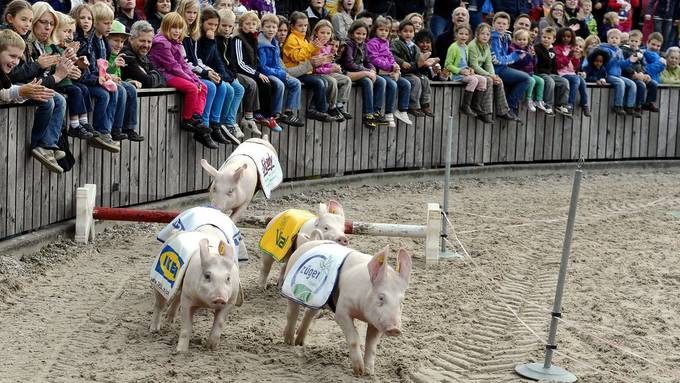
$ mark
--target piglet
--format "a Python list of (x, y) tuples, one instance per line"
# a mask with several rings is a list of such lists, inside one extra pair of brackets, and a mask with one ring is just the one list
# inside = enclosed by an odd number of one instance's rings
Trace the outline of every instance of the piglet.
[[(319, 239), (330, 240), (344, 246), (348, 245), (349, 241), (344, 232), (345, 224), (345, 214), (342, 206), (338, 201), (330, 200), (328, 204), (320, 203), (318, 209), (317, 218), (310, 219), (303, 224), (298, 233), (293, 251), (308, 241), (312, 231), (318, 230), (320, 234)], [(270, 272), (274, 260), (271, 256), (261, 255), (260, 288), (266, 288), (268, 276)], [(281, 270), (278, 282), (279, 286), (283, 279), (284, 266)], [(279, 217), (283, 212), (273, 218), (272, 221)], [(286, 263), (287, 259), (282, 261)]]
[[(218, 345), (226, 316), (236, 303), (238, 298), (240, 281), (238, 266), (234, 264), (234, 255), (232, 247), (221, 243), (220, 247), (224, 249), (225, 254), (221, 257), (217, 249), (209, 248), (207, 239), (202, 239), (199, 244), (199, 254), (195, 254), (191, 257), (182, 281), (182, 286), (173, 299), (167, 314), (167, 320), (171, 323), (174, 319), (178, 306), (181, 305), (182, 324), (176, 352), (186, 352), (191, 338), (193, 315), (198, 308), (207, 308), (214, 311), (214, 320), (207, 344), (209, 349), (214, 350)], [(160, 313), (167, 302), (160, 293), (156, 291), (156, 300), (150, 328), (153, 333), (161, 330)]]
[[(401, 310), (409, 280), (412, 266), (411, 257), (405, 249), (399, 249), (397, 256), (397, 271), (388, 265), (389, 248), (387, 246), (373, 256), (353, 250), (346, 258), (340, 270), (337, 284), (332, 296), (335, 307), (335, 319), (345, 334), (354, 373), (359, 376), (365, 373), (373, 374), (374, 364), (377, 345), (382, 335), (397, 336), (401, 334)], [(287, 321), (284, 333), (284, 341), (288, 344), (303, 345), (309, 327), (319, 310), (307, 309), (296, 334), (295, 329), (300, 307), (294, 301), (288, 300)], [(315, 231), (310, 238), (312, 240), (299, 247), (291, 256), (288, 265), (294, 265), (296, 259), (309, 250), (318, 245), (333, 242), (316, 240), (321, 234)], [(355, 319), (368, 323), (365, 341), (365, 351), (362, 358), (360, 337), (354, 325)]]

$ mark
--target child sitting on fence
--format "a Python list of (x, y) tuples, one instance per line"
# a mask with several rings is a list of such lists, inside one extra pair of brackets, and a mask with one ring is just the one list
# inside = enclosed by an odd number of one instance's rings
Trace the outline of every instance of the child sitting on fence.
[(637, 112), (641, 113), (643, 109), (652, 112), (660, 112), (654, 103), (657, 98), (657, 89), (658, 83), (652, 79), (650, 75), (646, 73), (645, 62), (642, 49), (640, 49), (643, 35), (641, 31), (637, 30), (632, 30), (629, 34), (628, 45), (622, 46), (622, 50), (624, 59), (629, 59), (632, 55), (636, 56), (638, 60), (622, 72), (624, 76), (632, 80), (636, 85), (636, 90), (637, 94), (635, 107)]
[(370, 129), (374, 129), (381, 125), (389, 125), (381, 111), (381, 107), (384, 103), (384, 99), (386, 83), (384, 77), (378, 76), (374, 66), (370, 63), (365, 48), (365, 41), (368, 34), (368, 28), (364, 22), (360, 21), (355, 21), (350, 27), (348, 31), (349, 38), (341, 52), (341, 56), (339, 60), (348, 77), (359, 84), (362, 88), (363, 112), (363, 121), (365, 126)]
[(348, 120), (352, 118), (351, 114), (347, 113), (345, 105), (348, 103), (351, 91), (352, 83), (349, 77), (344, 75), (340, 66), (334, 60), (335, 54), (334, 50), (333, 31), (332, 25), (326, 20), (320, 20), (313, 29), (311, 35), (313, 40), (318, 42), (320, 46), (318, 53), (311, 57), (322, 61), (329, 61), (314, 67), (313, 73), (320, 75), (326, 81), (327, 85), (329, 109), (328, 114), (337, 121), (341, 121)]
[(666, 63), (666, 59), (660, 56), (661, 47), (663, 46), (663, 38), (662, 34), (658, 32), (654, 32), (648, 36), (647, 45), (647, 49), (644, 51), (643, 56), (645, 64), (645, 71), (652, 79), (658, 83), (660, 82), (660, 74), (665, 69)]
[(666, 56), (667, 64), (664, 71), (660, 74), (661, 83), (665, 84), (680, 85), (680, 47), (671, 47), (666, 51)]
[(502, 78), (495, 74), (490, 46), (491, 28), (487, 23), (480, 23), (476, 29), (475, 38), (468, 44), (467, 53), (469, 64), (476, 74), (482, 75), (487, 78), (487, 86), (485, 92), (475, 92), (475, 96), (472, 101), (472, 109), (484, 123), (493, 123), (493, 112), (495, 106), (496, 114), (499, 118), (507, 120), (515, 120), (515, 116), (509, 115), (509, 108), (505, 94)]
[(608, 51), (601, 49), (594, 49), (588, 57), (587, 63), (583, 67), (586, 74), (586, 81), (589, 82), (596, 83), (599, 85), (605, 85), (607, 82), (607, 73), (606, 66), (610, 57)]
[(487, 88), (487, 78), (482, 75), (478, 74), (470, 67), (467, 49), (467, 42), (472, 34), (469, 25), (462, 25), (455, 28), (455, 34), (456, 40), (448, 49), (444, 68), (452, 74), (451, 79), (455, 81), (462, 81), (465, 85), (460, 111), (465, 114), (474, 117), (478, 117), (477, 113), (472, 107), (472, 101), (475, 96), (475, 92), (484, 93)]
[[(531, 76), (529, 85), (526, 96), (527, 106), (531, 112), (536, 112), (537, 108), (542, 110), (546, 113), (550, 114), (548, 110), (543, 100), (544, 86), (545, 83), (543, 78), (534, 74), (534, 69), (537, 60), (535, 51), (532, 45), (530, 45), (530, 34), (527, 30), (519, 29), (513, 33), (513, 42), (510, 46), (509, 51), (513, 52), (517, 51), (526, 53), (523, 58), (510, 65), (510, 67), (526, 73)], [(534, 89), (536, 90), (535, 101), (534, 100)]]
[[(430, 80), (439, 81), (448, 81), (451, 73), (441, 66), (444, 63), (436, 62), (434, 65), (421, 68), (421, 73), (428, 77)], [(434, 38), (431, 32), (426, 29), (424, 29), (415, 34), (414, 41), (421, 51), (421, 53), (427, 53), (434, 56), (433, 48), (432, 50)]]
[(577, 45), (575, 39), (576, 37), (574, 31), (570, 28), (561, 28), (557, 34), (557, 43), (554, 47), (556, 56), (555, 58), (558, 74), (569, 81), (568, 113), (573, 114), (577, 91), (579, 95), (583, 115), (587, 117), (591, 115), (588, 103), (588, 95), (584, 78), (580, 75), (581, 69), (581, 50)]
[(138, 134), (137, 111), (138, 101), (136, 89), (141, 88), (142, 84), (136, 80), (123, 81), (121, 75), (121, 68), (126, 66), (125, 59), (121, 53), (129, 34), (125, 30), (125, 26), (115, 19), (112, 24), (111, 31), (108, 36), (108, 42), (111, 49), (108, 60), (109, 65), (108, 72), (111, 76), (113, 81), (117, 84), (118, 92), (117, 108), (114, 120), (114, 128), (112, 132), (112, 136), (114, 140), (118, 140), (127, 139), (131, 141), (138, 142), (143, 141), (144, 137)]
[[(57, 84), (55, 89), (59, 92), (69, 97), (66, 99), (69, 114), (68, 119), (68, 128), (66, 132), (69, 136), (75, 137), (81, 139), (89, 139), (93, 138), (93, 134), (88, 131), (91, 129), (88, 122), (88, 113), (92, 112), (92, 105), (88, 88), (83, 84), (69, 78), (66, 78)], [(62, 13), (57, 13), (58, 22), (53, 30), (51, 38), (52, 44), (45, 46), (45, 53), (63, 55), (66, 49), (70, 49), (74, 52), (78, 52), (79, 42), (73, 42), (73, 34), (75, 27), (75, 21), (69, 16)], [(78, 62), (82, 64), (86, 63), (86, 59)], [(87, 69), (85, 65), (82, 69)]]
[[(412, 122), (409, 118), (407, 113), (411, 91), (411, 86), (410, 82), (401, 76), (399, 63), (397, 64), (390, 50), (390, 43), (388, 39), (390, 31), (390, 22), (382, 16), (375, 19), (371, 34), (371, 38), (366, 44), (367, 55), (370, 63), (378, 70), (378, 74), (386, 81), (386, 93), (385, 118), (388, 122), (390, 127), (396, 127), (395, 117), (407, 124), (411, 126)], [(398, 107), (395, 111), (395, 103), (398, 97)]]
[[(278, 42), (275, 38), (278, 28), (279, 20), (277, 16), (273, 14), (264, 14), (261, 20), (262, 25), (258, 40), (258, 70), (267, 76), (274, 87), (273, 113), (275, 118), (280, 122), (297, 127), (301, 127), (305, 124), (296, 116), (294, 111), (298, 110), (300, 105), (301, 91), (301, 84), (299, 80), (287, 74), (281, 56)], [(284, 91), (286, 91), (285, 104), (285, 111), (284, 108)]]
[(431, 91), (430, 82), (428, 78), (420, 73), (420, 68), (432, 66), (438, 62), (439, 58), (431, 58), (431, 53), (421, 55), (420, 49), (413, 40), (415, 33), (415, 28), (412, 22), (405, 20), (400, 23), (399, 30), (399, 38), (391, 42), (391, 50), (394, 58), (400, 67), (401, 73), (411, 84), (411, 94), (408, 111), (416, 117), (423, 116), (433, 117), (431, 105)]
[(175, 88), (183, 95), (182, 120), (180, 128), (194, 133), (194, 139), (204, 140), (202, 136), (209, 136), (211, 130), (203, 124), (202, 114), (207, 94), (207, 89), (196, 75), (189, 68), (182, 54), (183, 48), (181, 43), (185, 27), (185, 21), (178, 12), (170, 12), (163, 17), (158, 34), (154, 37), (149, 55), (150, 60), (160, 73), (164, 76), (169, 87)]
[(630, 114), (640, 119), (641, 114), (635, 111), (636, 93), (636, 84), (631, 80), (622, 76), (622, 70), (631, 66), (633, 62), (637, 62), (638, 58), (633, 56), (627, 60), (623, 58), (623, 54), (619, 46), (621, 41), (621, 32), (617, 29), (610, 29), (607, 35), (607, 43), (599, 45), (601, 48), (607, 50), (610, 56), (610, 59), (607, 65), (607, 81), (614, 86), (615, 90), (614, 97), (614, 112), (619, 115)]

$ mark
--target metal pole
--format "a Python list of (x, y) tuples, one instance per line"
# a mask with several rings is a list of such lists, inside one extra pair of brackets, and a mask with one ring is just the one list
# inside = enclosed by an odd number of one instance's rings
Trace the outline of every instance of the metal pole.
[(575, 174), (573, 185), (568, 218), (564, 241), (560, 267), (555, 296), (551, 322), (549, 332), (548, 344), (546, 346), (546, 350), (544, 366), (547, 369), (551, 367), (552, 355), (557, 346), (555, 343), (558, 321), (561, 316), (561, 304), (567, 271), (570, 252), (578, 198), (579, 194), (581, 180), (583, 172), (581, 168), (583, 162), (579, 161)]
[(453, 122), (454, 117), (449, 115), (449, 124), (447, 134), (447, 140), (446, 153), (445, 168), (444, 191), (444, 195), (440, 241), (440, 253), (446, 253), (446, 247), (445, 240), (448, 236), (446, 216), (449, 213), (448, 206), (450, 174), (452, 142)]

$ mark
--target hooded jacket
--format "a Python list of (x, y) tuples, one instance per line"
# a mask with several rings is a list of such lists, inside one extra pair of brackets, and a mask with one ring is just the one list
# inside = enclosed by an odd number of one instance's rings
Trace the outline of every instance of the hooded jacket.
[(654, 52), (646, 49), (643, 53), (643, 58), (645, 62), (645, 66), (646, 72), (652, 79), (658, 83), (660, 82), (660, 75), (665, 69), (666, 65), (661, 62), (661, 57), (658, 52)]
[(216, 39), (210, 39), (206, 37), (201, 37), (198, 41), (196, 47), (197, 48), (196, 53), (198, 58), (206, 65), (220, 75), (222, 81), (232, 82), (234, 78), (231, 72), (226, 71), (223, 60), (220, 57), (217, 47)]
[(569, 75), (574, 75), (579, 71), (580, 67), (580, 59), (570, 54), (573, 52), (573, 47), (563, 44), (557, 44), (554, 48), (556, 56), (555, 55), (555, 60), (557, 71), (560, 76)]
[(379, 69), (388, 72), (393, 72), (393, 66), (396, 62), (394, 57), (390, 49), (390, 42), (377, 37), (373, 37), (366, 44), (366, 52), (370, 63)]
[(258, 40), (258, 54), (259, 58), (258, 63), (258, 70), (268, 76), (274, 76), (284, 82), (286, 78), (286, 72), (281, 57), (281, 53), (279, 48), (278, 41), (275, 37), (269, 42), (262, 32), (260, 34)]
[(622, 70), (631, 66), (632, 64), (629, 60), (625, 60), (623, 57), (622, 50), (618, 47), (605, 43), (600, 45), (600, 48), (605, 50), (610, 54), (610, 59), (606, 66), (607, 70), (608, 76), (612, 76), (619, 77), (622, 75)]
[(341, 52), (339, 60), (341, 67), (347, 72), (354, 72), (367, 71), (375, 68), (371, 63), (370, 63), (366, 54), (364, 44), (358, 46), (355, 41), (350, 39), (345, 43), (341, 49)]
[(287, 68), (298, 66), (304, 62), (310, 60), (312, 56), (318, 53), (318, 48), (305, 39), (305, 35), (294, 29), (292, 29), (283, 46), (283, 62)]
[(231, 38), (227, 38), (218, 35), (215, 39), (215, 44), (218, 54), (218, 56), (221, 60), (223, 64), (224, 70), (227, 75), (226, 79), (227, 78), (232, 79), (227, 81), (231, 82), (235, 79), (237, 75), (235, 71), (233, 71), (231, 64), (232, 60), (230, 54), (229, 47), (231, 43)]
[(557, 69), (555, 59), (556, 55), (553, 47), (546, 48), (540, 43), (534, 46), (537, 61), (536, 62), (535, 70), (534, 70), (536, 74), (553, 75), (557, 75)]
[(187, 64), (182, 54), (183, 48), (181, 43), (177, 41), (169, 41), (163, 34), (159, 33), (153, 38), (152, 45), (149, 55), (149, 59), (161, 74), (165, 77), (166, 81), (171, 81), (174, 77), (179, 77), (193, 83), (198, 86), (202, 85), (200, 80), (191, 70)]
[(493, 30), (491, 34), (490, 47), (491, 45), (492, 60), (495, 70), (502, 68), (514, 63), (519, 60), (519, 52), (510, 52), (509, 48), (511, 42), (511, 38), (508, 32), (502, 34), (494, 30)]

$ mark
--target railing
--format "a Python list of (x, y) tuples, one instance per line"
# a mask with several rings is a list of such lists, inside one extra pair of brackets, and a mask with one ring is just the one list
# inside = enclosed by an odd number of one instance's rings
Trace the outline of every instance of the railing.
[[(350, 173), (399, 169), (443, 167), (448, 116), (454, 113), (453, 164), (458, 165), (558, 161), (573, 160), (582, 156), (588, 160), (619, 160), (649, 158), (676, 158), (680, 156), (679, 122), (680, 88), (659, 87), (660, 113), (652, 114), (645, 112), (642, 119), (617, 116), (611, 112), (612, 91), (609, 87), (589, 86), (592, 118), (581, 117), (578, 107), (573, 120), (521, 110), (524, 125), (499, 121), (490, 126), (457, 113), (463, 88), (457, 83), (434, 83), (432, 93), (435, 118), (417, 118), (415, 126), (400, 124), (394, 129), (382, 127), (372, 132), (361, 125), (361, 91), (357, 88), (353, 89), (349, 111), (356, 118), (345, 123), (323, 123), (307, 120), (304, 128), (285, 128), (283, 133), (270, 133), (271, 142), (277, 148), (286, 179), (341, 175)], [(87, 183), (97, 183), (99, 192), (97, 205), (119, 207), (160, 200), (205, 189), (210, 181), (198, 162), (204, 157), (216, 167), (231, 154), (232, 145), (221, 145), (219, 150), (209, 150), (196, 143), (188, 133), (179, 130), (181, 99), (171, 88), (139, 91), (139, 117), (141, 133), (147, 137), (143, 143), (122, 142), (120, 154), (114, 154), (88, 146), (84, 141), (69, 139), (76, 163), (71, 171), (58, 175), (49, 172), (30, 156), (29, 146), (33, 107), (0, 106), (0, 240), (74, 217), (74, 198), (76, 188)]]

